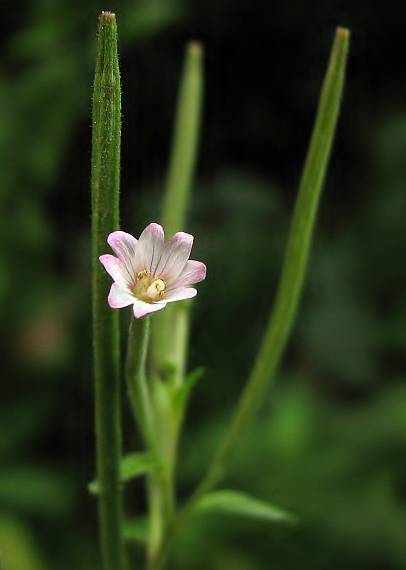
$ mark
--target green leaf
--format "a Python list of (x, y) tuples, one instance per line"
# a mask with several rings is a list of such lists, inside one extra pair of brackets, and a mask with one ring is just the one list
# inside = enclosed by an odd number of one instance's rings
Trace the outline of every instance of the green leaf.
[[(203, 59), (203, 47), (198, 42), (192, 41), (187, 45), (186, 49), (182, 76), (179, 89), (177, 107), (170, 158), (166, 180), (164, 200), (160, 219), (165, 232), (169, 236), (185, 228), (198, 150), (202, 107), (204, 78)], [(187, 354), (187, 346), (189, 335), (189, 312), (190, 302), (174, 304), (155, 316), (152, 323), (152, 360), (155, 371), (161, 376), (162, 371), (167, 369), (168, 364), (175, 366), (176, 383), (181, 385)]]
[(32, 466), (22, 465), (9, 466), (3, 465), (0, 474), (0, 503), (3, 511), (10, 510), (14, 513), (18, 511), (44, 515), (54, 515), (69, 512), (74, 498), (73, 490), (69, 480), (64, 475), (51, 472), (49, 470)]
[(147, 543), (149, 534), (149, 522), (147, 516), (143, 516), (134, 521), (126, 521), (124, 529), (124, 537), (126, 541), (135, 542), (143, 544)]
[(213, 487), (222, 475), (230, 454), (242, 431), (251, 420), (263, 400), (277, 369), (289, 339), (304, 283), (321, 194), (334, 139), (344, 85), (350, 33), (347, 29), (337, 28), (326, 74), (321, 92), (318, 109), (296, 201), (280, 279), (270, 318), (250, 375), (216, 455), (209, 469), (204, 485), (208, 482)]
[(122, 459), (120, 467), (120, 479), (124, 482), (144, 474), (148, 473), (157, 468), (159, 464), (157, 459), (151, 453), (143, 452), (136, 453), (132, 453), (125, 455)]
[(190, 394), (193, 388), (199, 379), (203, 376), (205, 371), (203, 367), (198, 367), (189, 373), (188, 373), (185, 379), (183, 384), (177, 388), (174, 399), (174, 403), (175, 407), (178, 412), (183, 413), (189, 399)]
[(241, 492), (230, 490), (219, 490), (205, 495), (200, 498), (195, 508), (197, 512), (206, 513), (216, 513), (242, 516), (272, 522), (276, 522), (293, 523), (297, 521), (295, 516), (270, 503), (259, 500)]
[(34, 532), (17, 518), (5, 516), (1, 515), (0, 520), (1, 552), (0, 557), (0, 570), (25, 570), (28, 568), (31, 570), (43, 570), (50, 567), (45, 562), (35, 540)]
[[(120, 482), (126, 482), (135, 478), (149, 473), (158, 467), (159, 464), (157, 459), (152, 454), (144, 452), (140, 452), (136, 453), (131, 453), (124, 456), (123, 457), (120, 463)], [(97, 480), (94, 480), (88, 484), (88, 489), (91, 494), (99, 494), (99, 484)]]

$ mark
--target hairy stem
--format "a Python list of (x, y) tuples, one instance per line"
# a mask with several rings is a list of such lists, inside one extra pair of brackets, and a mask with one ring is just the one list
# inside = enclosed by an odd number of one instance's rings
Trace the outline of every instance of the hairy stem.
[(92, 252), (93, 274), (92, 292), (93, 306), (93, 334), (95, 377), (95, 409), (98, 481), (100, 485), (99, 502), (99, 521), (103, 568), (107, 570), (124, 570), (124, 547), (122, 523), (122, 502), (119, 469), (121, 454), (121, 433), (119, 363), (119, 337), (118, 314), (107, 306), (109, 282), (98, 260), (105, 247), (107, 234), (119, 228), (119, 184), (120, 166), (121, 96), (117, 44), (117, 30), (115, 16), (110, 13), (102, 12), (99, 23), (98, 47), (93, 96), (92, 164), (91, 180), (92, 198)]

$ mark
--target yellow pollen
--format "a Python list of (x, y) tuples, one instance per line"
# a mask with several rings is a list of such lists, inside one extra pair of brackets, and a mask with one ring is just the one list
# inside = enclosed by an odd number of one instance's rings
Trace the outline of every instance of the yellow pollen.
[(140, 280), (144, 278), (144, 277), (148, 277), (150, 274), (151, 273), (147, 270), (145, 269), (137, 273), (137, 279)]
[(151, 272), (145, 269), (137, 273), (137, 279), (133, 291), (135, 296), (143, 301), (151, 303), (159, 300), (163, 298), (165, 293), (166, 283), (162, 278), (149, 275)]

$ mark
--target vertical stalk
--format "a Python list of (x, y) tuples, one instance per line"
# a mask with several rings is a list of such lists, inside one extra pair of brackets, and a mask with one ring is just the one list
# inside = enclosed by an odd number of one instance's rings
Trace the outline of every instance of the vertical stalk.
[(155, 570), (160, 553), (164, 536), (165, 527), (165, 523), (163, 514), (165, 509), (164, 505), (163, 488), (161, 477), (154, 473), (149, 475), (147, 483), (148, 489), (149, 523), (148, 551), (147, 554), (147, 570)]
[(186, 363), (188, 348), (190, 319), (189, 317), (190, 305), (187, 303), (180, 303), (174, 312), (173, 319), (173, 353), (174, 375), (174, 384), (178, 387), (182, 384), (186, 370)]
[[(196, 42), (191, 42), (186, 49), (184, 68), (180, 86), (173, 139), (161, 219), (167, 237), (184, 228), (191, 186), (195, 168), (199, 136), (203, 85), (203, 72), (202, 67), (203, 53), (201, 45)], [(178, 432), (177, 418), (165, 414), (165, 417), (155, 417), (155, 425), (166, 431), (163, 438), (157, 438), (165, 442), (161, 447), (160, 453), (164, 464), (162, 476), (150, 475), (148, 483), (151, 527), (149, 547), (148, 568), (154, 569), (159, 558), (166, 531), (175, 505), (174, 477)], [(160, 314), (154, 316), (152, 331), (152, 362), (155, 378), (164, 377), (169, 370), (171, 379), (178, 386), (182, 383), (185, 367), (189, 327), (189, 303), (171, 304)], [(159, 413), (157, 405), (155, 412)]]
[(93, 97), (92, 164), (91, 175), (92, 205), (92, 252), (93, 274), (92, 291), (93, 313), (93, 334), (95, 377), (95, 410), (97, 458), (97, 476), (100, 484), (99, 503), (99, 527), (103, 566), (104, 570), (124, 570), (124, 545), (122, 527), (122, 500), (119, 473), (121, 450), (120, 390), (119, 375), (119, 338), (118, 313), (107, 306), (107, 296), (110, 283), (103, 271), (98, 258), (105, 248), (107, 234), (119, 228), (119, 186), (120, 164), (121, 98), (117, 43), (117, 29), (115, 15), (104, 11), (99, 21), (98, 46)]
[(186, 49), (183, 73), (180, 86), (171, 155), (167, 177), (166, 190), (162, 211), (162, 223), (166, 231), (170, 235), (182, 229), (185, 223), (190, 191), (194, 173), (196, 161), (200, 127), (202, 95), (203, 80), (202, 69), (203, 52), (202, 47), (199, 43), (194, 41), (189, 43)]
[[(161, 219), (167, 238), (176, 232), (184, 229), (192, 181), (195, 169), (200, 128), (203, 85), (203, 71), (202, 67), (203, 53), (201, 45), (196, 42), (191, 42), (186, 49), (184, 68), (179, 91), (174, 132)], [(167, 367), (176, 369), (179, 361), (179, 352), (184, 350), (179, 344), (179, 336), (183, 336), (184, 323), (178, 331), (177, 320), (175, 314), (178, 309), (175, 305), (169, 306), (161, 314), (157, 314), (153, 324), (152, 339), (152, 360), (155, 370), (161, 373), (166, 371)]]
[(349, 43), (349, 30), (337, 28), (329, 62), (322, 89), (315, 123), (306, 159), (295, 206), (281, 275), (273, 311), (270, 318), (266, 332), (249, 378), (241, 396), (231, 422), (205, 478), (196, 493), (194, 499), (214, 486), (222, 476), (228, 457), (242, 430), (251, 419), (262, 399), (279, 363), (291, 331), (298, 303), (303, 287), (318, 206), (332, 146), (339, 112), (344, 83)]

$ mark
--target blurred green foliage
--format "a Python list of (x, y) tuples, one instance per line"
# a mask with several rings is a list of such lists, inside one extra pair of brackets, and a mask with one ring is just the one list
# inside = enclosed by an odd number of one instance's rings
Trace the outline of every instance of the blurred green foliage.
[[(402, 47), (404, 6), (392, 0), (384, 14), (363, 1), (345, 9), (339, 1), (315, 2), (313, 12), (285, 3), (192, 1), (122, 0), (108, 6), (119, 14), (123, 84), (123, 228), (135, 232), (157, 216), (170, 141), (175, 97), (185, 41), (195, 36), (205, 43), (207, 87), (200, 161), (189, 226), (198, 237), (194, 255), (207, 263), (209, 273), (194, 307), (190, 368), (205, 365), (205, 374), (195, 388), (182, 447), (180, 490), (183, 497), (192, 489), (207, 464), (250, 367), (274, 295), (295, 192), (334, 25), (350, 25), (353, 33), (353, 50), (346, 96), (324, 199), (306, 289), (295, 332), (277, 382), (253, 428), (241, 440), (227, 484), (298, 514), (301, 523), (293, 528), (265, 525), (244, 519), (202, 515), (179, 538), (173, 550), (173, 568), (222, 570), (297, 569), (400, 569), (406, 566), (406, 459), (406, 402), (404, 345), (406, 316), (405, 267), (406, 85), (393, 53)], [(0, 64), (0, 212), (0, 311), (2, 370), (2, 394), (0, 405), (0, 560), (5, 570), (97, 569), (95, 502), (85, 488), (94, 475), (93, 410), (89, 294), (90, 274), (90, 103), (97, 14), (104, 7), (95, 2), (35, 0), (5, 9)], [(137, 483), (128, 487), (129, 514), (145, 510)], [(133, 451), (138, 442), (126, 441), (126, 450)]]

